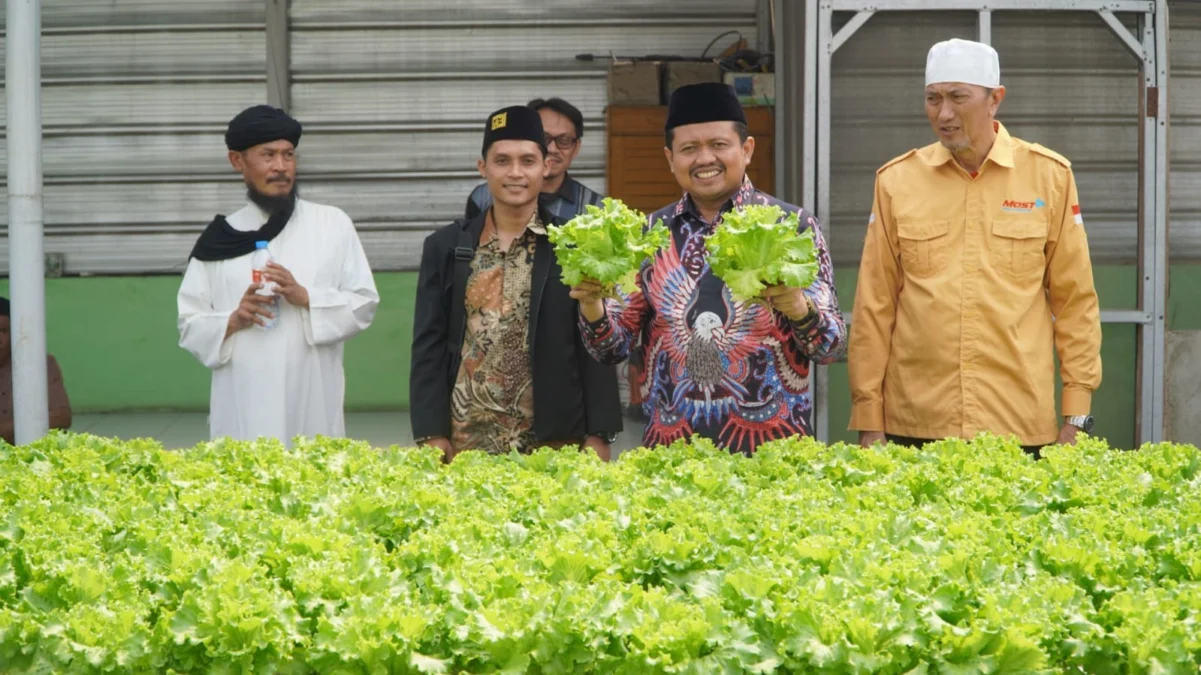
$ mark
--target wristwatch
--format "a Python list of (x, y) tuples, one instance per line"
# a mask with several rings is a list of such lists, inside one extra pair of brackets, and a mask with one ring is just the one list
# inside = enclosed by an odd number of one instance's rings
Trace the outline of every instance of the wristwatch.
[(1070, 416), (1066, 417), (1066, 423), (1072, 426), (1074, 426), (1086, 433), (1090, 433), (1094, 426), (1094, 418), (1090, 415), (1084, 415), (1082, 416)]

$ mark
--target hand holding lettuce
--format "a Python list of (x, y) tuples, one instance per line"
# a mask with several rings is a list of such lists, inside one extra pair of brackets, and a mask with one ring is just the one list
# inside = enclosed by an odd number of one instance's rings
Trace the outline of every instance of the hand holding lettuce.
[[(751, 204), (725, 214), (721, 223), (706, 241), (707, 258), (713, 273), (727, 285), (735, 301), (754, 302), (769, 306), (765, 293), (773, 290), (807, 288), (815, 281), (818, 272), (817, 253), (813, 231), (798, 232), (800, 216), (796, 213), (786, 214), (780, 206)], [(587, 211), (560, 227), (548, 226), (548, 233), (563, 271), (562, 281), (573, 288), (572, 296), (579, 300), (586, 316), (603, 314), (599, 301), (603, 298), (620, 299), (619, 292), (628, 294), (636, 288), (637, 276), (642, 264), (670, 242), (670, 234), (661, 220), (648, 230), (645, 216), (616, 199), (606, 198), (603, 207), (588, 206)]]
[(812, 229), (798, 234), (799, 218), (797, 213), (785, 215), (783, 209), (774, 205), (748, 205), (725, 214), (721, 223), (706, 241), (709, 263), (712, 270), (729, 288), (734, 299), (741, 302), (762, 301), (762, 292), (769, 287), (781, 285), (793, 288), (808, 288), (816, 279), (818, 270), (817, 253)]
[(647, 229), (645, 215), (628, 207), (618, 199), (604, 198), (602, 208), (590, 204), (585, 211), (562, 226), (548, 226), (547, 231), (558, 261), (563, 271), (562, 280), (565, 285), (575, 287), (585, 281), (594, 281), (602, 286), (604, 297), (619, 299), (618, 292), (629, 293), (636, 289), (637, 276), (642, 264), (670, 241), (667, 229), (661, 220)]

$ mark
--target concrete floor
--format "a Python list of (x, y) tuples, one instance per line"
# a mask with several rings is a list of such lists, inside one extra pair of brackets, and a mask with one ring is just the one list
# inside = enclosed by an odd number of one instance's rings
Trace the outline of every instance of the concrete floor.
[[(149, 412), (142, 413), (74, 414), (71, 431), (118, 439), (153, 438), (169, 449), (191, 447), (208, 438), (207, 414), (194, 412)], [(413, 443), (408, 412), (359, 412), (346, 414), (347, 437), (366, 441), (375, 447), (408, 446)], [(612, 447), (616, 454), (640, 446), (643, 423), (626, 418), (624, 430)]]

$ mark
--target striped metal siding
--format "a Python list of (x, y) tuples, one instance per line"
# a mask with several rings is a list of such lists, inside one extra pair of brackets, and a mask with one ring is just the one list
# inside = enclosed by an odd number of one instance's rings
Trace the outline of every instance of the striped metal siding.
[[(307, 198), (341, 206), (356, 220), (376, 269), (415, 268), (424, 233), (461, 213), (470, 189), (480, 180), (475, 170), (482, 118), (494, 108), (540, 96), (560, 95), (580, 107), (587, 119), (584, 145), (572, 172), (595, 189), (604, 190), (605, 65), (575, 62), (576, 52), (697, 55), (717, 34), (733, 28), (755, 41), (755, 0), (643, 2), (406, 0), (399, 4), (370, 0), (293, 0), (291, 4), (292, 111), (307, 127), (300, 150), (301, 191)], [(228, 119), (243, 107), (265, 101), (264, 0), (106, 0), (102, 2), (43, 0), (43, 92), (46, 252), (65, 254), (67, 274), (179, 272), (198, 231), (216, 212), (228, 213), (244, 203), (243, 188), (226, 163), (221, 134)], [(7, 273), (7, 239), (0, 239), (0, 273)]]
[[(1136, 62), (1100, 18), (1089, 12), (994, 12), (992, 41), (1001, 56), (1001, 77), (1008, 94), (997, 115), (1013, 135), (1055, 149), (1073, 162), (1095, 263), (1135, 263), (1137, 232), (1138, 71)], [(837, 265), (857, 267), (870, 210), (876, 169), (890, 158), (935, 141), (924, 114), (922, 98), (926, 52), (933, 43), (953, 37), (975, 39), (976, 15), (969, 12), (878, 12), (833, 58), (830, 240)], [(1201, 225), (1197, 222), (1201, 191), (1196, 190), (1197, 168), (1180, 163), (1183, 148), (1197, 147), (1195, 126), (1201, 107), (1201, 91), (1195, 78), (1201, 58), (1198, 42), (1201, 14), (1196, 7), (1175, 6), (1172, 16), (1172, 58), (1178, 61), (1172, 71), (1173, 146), (1177, 151), (1172, 186), (1174, 260), (1201, 256)], [(1124, 23), (1133, 28), (1134, 17), (1122, 16)]]
[[(631, 55), (660, 54), (698, 55), (719, 33), (736, 28), (753, 45), (756, 36), (755, 1), (673, 0), (669, 2), (560, 0), (407, 0), (403, 3), (381, 3), (374, 0), (291, 0), (292, 111), (307, 125), (300, 149), (302, 192), (309, 198), (343, 207), (355, 220), (375, 269), (413, 269), (419, 261), (422, 240), (429, 231), (462, 215), (468, 194), (481, 180), (476, 169), (485, 116), (497, 108), (540, 97), (561, 96), (578, 107), (585, 116), (585, 134), (571, 174), (603, 193), (605, 141), (603, 114), (607, 96), (605, 64), (576, 62), (576, 53)], [(726, 36), (713, 49), (718, 52), (734, 39)]]
[[(196, 233), (218, 210), (236, 208), (243, 190), (231, 176), (221, 137), (226, 122), (238, 109), (263, 100), (265, 93), (264, 3), (260, 0), (210, 0), (192, 3), (175, 0), (106, 0), (102, 2), (43, 0), (42, 74), (45, 251), (66, 254), (66, 273), (149, 273), (182, 270)], [(8, 273), (7, 237), (0, 239), (0, 271)], [(0, 209), (0, 220), (7, 228), (7, 205)]]
[(1169, 196), (1170, 212), (1169, 247), (1173, 261), (1201, 261), (1201, 3), (1181, 0), (1170, 4), (1171, 38), (1169, 51), (1170, 169)]

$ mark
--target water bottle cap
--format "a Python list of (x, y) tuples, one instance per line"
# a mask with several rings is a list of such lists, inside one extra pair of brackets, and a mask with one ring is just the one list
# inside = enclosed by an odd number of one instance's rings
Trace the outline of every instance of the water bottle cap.
[(268, 246), (269, 241), (256, 241), (256, 250), (259, 249), (266, 249)]

